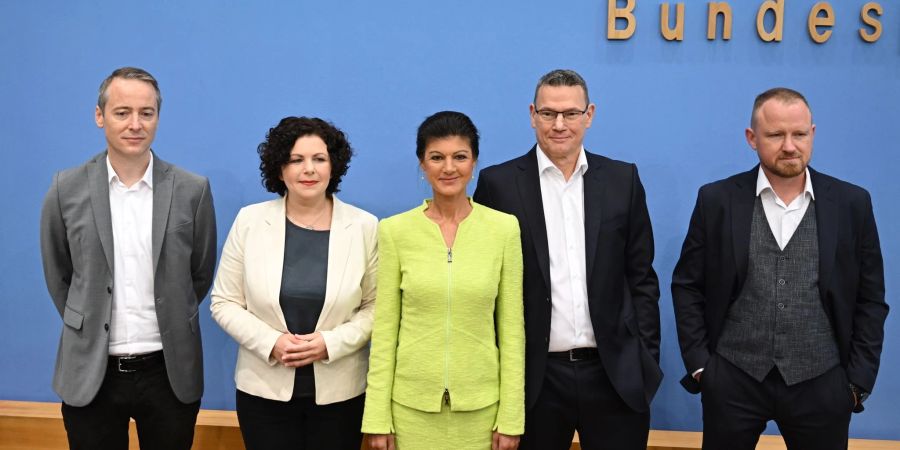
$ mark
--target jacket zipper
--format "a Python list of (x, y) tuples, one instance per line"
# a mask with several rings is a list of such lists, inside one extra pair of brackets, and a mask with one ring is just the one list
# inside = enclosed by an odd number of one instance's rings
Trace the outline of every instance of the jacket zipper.
[(451, 313), (451, 301), (452, 257), (452, 249), (448, 247), (447, 252), (448, 275), (447, 290), (447, 305), (445, 329), (446, 333), (445, 352), (444, 379), (444, 388), (443, 401), (448, 407), (450, 406), (449, 365), (450, 337)]

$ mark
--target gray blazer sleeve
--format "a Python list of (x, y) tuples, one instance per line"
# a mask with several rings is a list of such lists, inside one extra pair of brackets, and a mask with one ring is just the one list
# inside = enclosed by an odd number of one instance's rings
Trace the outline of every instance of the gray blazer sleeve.
[(217, 233), (215, 215), (209, 180), (206, 180), (201, 195), (195, 217), (194, 235), (193, 239), (194, 245), (191, 258), (191, 268), (194, 291), (199, 303), (207, 294), (211, 286), (213, 279), (216, 259)]
[(58, 174), (55, 174), (49, 190), (45, 197), (40, 218), (40, 243), (43, 267), (47, 288), (56, 308), (62, 318), (73, 272), (73, 267), (67, 234), (60, 207), (58, 187)]

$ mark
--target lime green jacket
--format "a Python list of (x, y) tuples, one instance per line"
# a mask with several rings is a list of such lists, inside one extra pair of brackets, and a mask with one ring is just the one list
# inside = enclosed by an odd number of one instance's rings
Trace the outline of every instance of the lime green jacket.
[(448, 401), (451, 411), (473, 411), (499, 402), (494, 429), (504, 434), (519, 435), (524, 432), (524, 327), (522, 289), (522, 256), (519, 226), (515, 217), (472, 202), (473, 211), (460, 223), (452, 249), (446, 247), (439, 226), (425, 216), (427, 200), (422, 206), (380, 221), (378, 237), (379, 260), (375, 317), (362, 432), (374, 434), (393, 433), (391, 401), (425, 412), (440, 412), (443, 402)]

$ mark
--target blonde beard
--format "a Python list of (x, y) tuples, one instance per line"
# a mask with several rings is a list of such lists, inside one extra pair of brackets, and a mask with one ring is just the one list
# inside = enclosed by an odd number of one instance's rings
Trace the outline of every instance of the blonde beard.
[(807, 166), (806, 162), (784, 164), (780, 164), (776, 161), (775, 165), (763, 164), (766, 169), (771, 173), (781, 178), (793, 178), (801, 175), (805, 173)]

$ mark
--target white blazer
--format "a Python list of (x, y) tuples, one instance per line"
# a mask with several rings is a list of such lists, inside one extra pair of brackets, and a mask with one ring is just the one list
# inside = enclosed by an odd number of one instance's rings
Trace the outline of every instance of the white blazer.
[[(283, 198), (246, 206), (240, 210), (226, 240), (211, 295), (211, 316), (240, 345), (234, 379), (239, 390), (268, 399), (287, 401), (292, 397), (295, 374), (295, 369), (278, 364), (270, 355), (279, 336), (288, 331), (279, 301), (285, 245), (285, 202)], [(317, 404), (328, 404), (353, 398), (365, 392), (370, 338), (372, 329), (376, 290), (377, 242), (377, 219), (373, 215), (333, 198), (333, 210), (329, 243), (325, 301), (315, 329), (324, 337), (329, 359), (314, 363)]]

